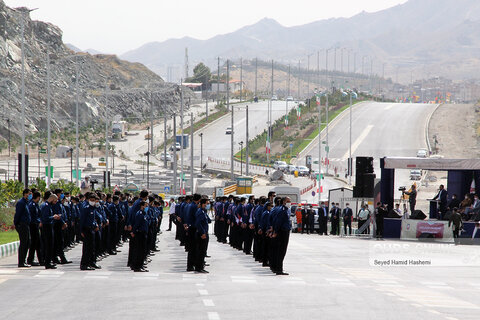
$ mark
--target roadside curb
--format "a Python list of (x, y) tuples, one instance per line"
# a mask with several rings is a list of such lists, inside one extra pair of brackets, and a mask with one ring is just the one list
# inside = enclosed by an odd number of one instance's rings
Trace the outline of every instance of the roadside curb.
[(429, 137), (430, 126), (431, 120), (433, 116), (441, 105), (444, 105), (442, 104), (438, 104), (429, 116), (425, 127), (425, 134), (427, 146), (430, 155), (432, 151), (430, 142)]
[(18, 250), (19, 245), (19, 241), (15, 241), (15, 242), (8, 243), (6, 244), (0, 245), (0, 258), (2, 258), (16, 254)]

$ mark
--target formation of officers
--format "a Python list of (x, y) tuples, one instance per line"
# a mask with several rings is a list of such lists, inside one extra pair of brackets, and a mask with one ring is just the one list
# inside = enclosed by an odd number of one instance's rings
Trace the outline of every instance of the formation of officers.
[(205, 270), (208, 245), (208, 224), (210, 220), (207, 214), (207, 210), (214, 209), (214, 233), (218, 242), (227, 243), (227, 237), (230, 246), (251, 256), (253, 250), (253, 257), (265, 267), (270, 267), (271, 271), (278, 275), (288, 275), (283, 268), (283, 261), (286, 254), (291, 229), (290, 214), (291, 200), (287, 197), (282, 198), (276, 197), (275, 192), (270, 192), (267, 197), (256, 199), (252, 196), (248, 199), (231, 196), (216, 198), (213, 204), (213, 208), (207, 199), (197, 195), (181, 197), (173, 210), (171, 205), (170, 213), (177, 226), (176, 238), (188, 253), (187, 264), (187, 271), (209, 272)]
[[(147, 272), (146, 264), (150, 261), (149, 257), (158, 251), (156, 245), (163, 213), (163, 198), (143, 190), (137, 198), (125, 193), (116, 192), (112, 195), (99, 192), (89, 192), (74, 197), (60, 189), (45, 192), (42, 199), (41, 193), (36, 190), (24, 189), (22, 198), (17, 202), (14, 220), (14, 224), (20, 239), (20, 245), (18, 251), (18, 267), (43, 266), (47, 269), (55, 269), (57, 264), (68, 264), (72, 262), (65, 258), (65, 252), (81, 242), (83, 243), (80, 270), (89, 270), (102, 269), (96, 262), (110, 255), (116, 255), (123, 243), (130, 239), (129, 251), (127, 265), (135, 272)], [(34, 262), (36, 254), (38, 262)]]

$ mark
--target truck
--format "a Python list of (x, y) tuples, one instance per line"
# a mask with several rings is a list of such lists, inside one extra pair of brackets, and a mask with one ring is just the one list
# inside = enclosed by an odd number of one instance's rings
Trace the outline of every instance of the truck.
[(127, 130), (127, 122), (125, 121), (113, 121), (112, 124), (112, 138), (115, 139), (122, 139), (125, 137)]
[[(189, 136), (188, 134), (184, 134), (183, 137), (183, 149), (184, 149), (188, 148), (189, 144)], [(176, 135), (176, 142), (182, 145), (182, 135)]]
[(277, 197), (288, 197), (291, 199), (292, 205), (295, 204), (301, 203), (301, 197), (300, 188), (296, 187), (286, 186), (277, 186), (270, 190), (271, 191), (275, 192)]

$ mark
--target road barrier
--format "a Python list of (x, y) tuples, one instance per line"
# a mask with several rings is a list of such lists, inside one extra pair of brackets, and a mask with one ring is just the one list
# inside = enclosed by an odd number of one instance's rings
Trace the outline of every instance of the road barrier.
[(16, 254), (18, 250), (19, 245), (19, 241), (15, 241), (15, 242), (8, 243), (6, 244), (0, 245), (0, 258), (1, 258)]
[[(229, 159), (219, 159), (211, 157), (207, 157), (207, 161), (213, 168), (229, 170), (230, 168), (230, 163), (231, 163)], [(270, 168), (271, 168), (271, 166), (263, 165), (253, 165), (249, 164), (248, 168), (250, 173), (258, 175), (264, 175), (266, 170)], [(241, 171), (238, 169), (242, 166), (244, 174), (246, 171), (246, 164), (244, 161), (241, 165), (239, 161), (235, 161), (234, 164), (234, 168), (237, 168), (236, 171)]]
[(228, 195), (233, 193), (236, 192), (237, 188), (237, 184), (235, 184), (224, 188), (224, 195)]

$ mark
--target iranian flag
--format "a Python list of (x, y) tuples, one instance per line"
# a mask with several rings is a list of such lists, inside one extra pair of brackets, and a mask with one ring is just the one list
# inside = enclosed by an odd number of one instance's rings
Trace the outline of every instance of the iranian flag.
[(317, 106), (320, 106), (320, 97), (318, 94), (316, 97), (316, 102)]
[(300, 120), (301, 116), (301, 108), (299, 105), (297, 108), (297, 120)]
[(472, 181), (470, 188), (470, 193), (473, 194), (476, 192), (476, 188), (475, 181), (473, 178)]
[(286, 114), (285, 119), (285, 126), (287, 130), (288, 128), (288, 117)]
[(270, 148), (270, 142), (267, 136), (266, 145), (266, 154), (270, 154), (271, 148), (270, 150), (271, 146)]

